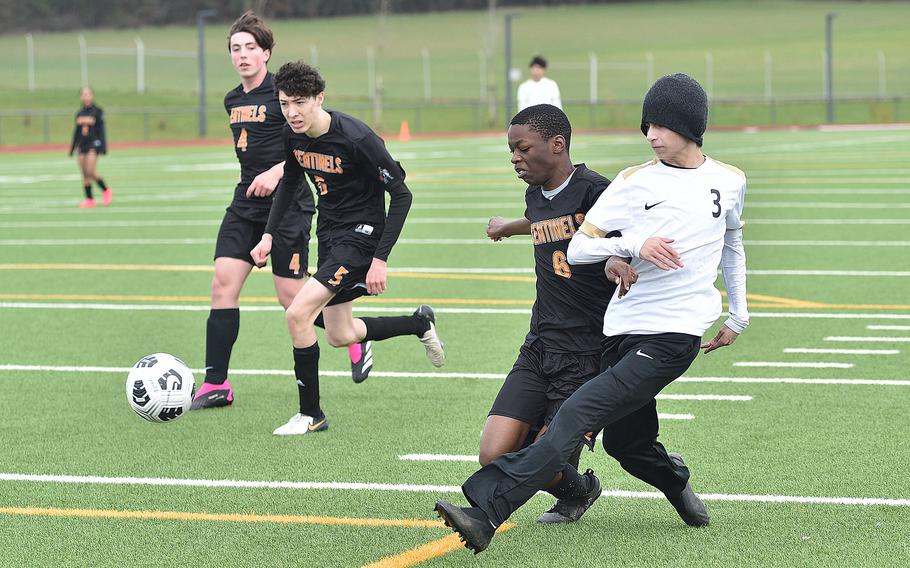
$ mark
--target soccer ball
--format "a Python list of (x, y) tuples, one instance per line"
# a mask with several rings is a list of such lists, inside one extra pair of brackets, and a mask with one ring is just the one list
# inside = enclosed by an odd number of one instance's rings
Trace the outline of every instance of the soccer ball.
[(194, 396), (195, 384), (192, 373), (185, 363), (175, 356), (165, 353), (156, 353), (144, 357), (137, 362), (130, 371), (126, 383), (126, 397), (132, 409), (144, 419), (154, 422), (166, 422), (174, 420), (189, 410)]

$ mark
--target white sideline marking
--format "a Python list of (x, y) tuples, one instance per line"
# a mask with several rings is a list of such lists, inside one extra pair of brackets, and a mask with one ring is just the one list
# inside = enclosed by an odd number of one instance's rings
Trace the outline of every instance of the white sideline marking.
[(910, 337), (887, 337), (865, 336), (860, 337), (842, 336), (830, 336), (824, 338), (825, 341), (846, 342), (910, 342)]
[[(172, 220), (168, 221), (162, 220), (151, 221), (145, 220), (105, 220), (79, 221), (22, 221), (0, 222), (0, 228), (40, 228), (115, 227), (135, 227), (139, 226), (148, 227), (189, 226), (218, 226), (222, 223), (220, 219), (180, 220)], [(480, 217), (474, 218), (432, 218), (408, 217), (407, 224), (486, 224), (489, 219)]]
[(764, 276), (768, 275), (779, 276), (825, 276), (848, 277), (910, 277), (910, 271), (859, 271), (837, 270), (790, 270), (772, 269), (768, 270), (759, 269), (755, 270), (747, 270), (747, 275), (760, 275)]
[[(118, 477), (0, 473), (0, 481), (72, 484), (162, 486), (204, 487), (215, 488), (315, 490), (354, 490), (429, 493), (461, 493), (461, 487), (452, 485), (430, 485), (375, 483), (333, 482), (257, 481), (134, 477)], [(705, 500), (742, 502), (820, 504), (864, 506), (890, 506), (905, 507), (910, 506), (910, 499), (858, 497), (834, 497), (701, 493), (700, 497)], [(602, 495), (621, 498), (665, 499), (663, 493), (619, 490), (605, 490)]]
[(435, 454), (405, 454), (397, 456), (399, 460), (408, 461), (428, 461), (451, 462), (470, 462), (477, 463), (479, 459), (477, 455), (457, 455)]
[(877, 330), (900, 331), (910, 331), (910, 326), (902, 325), (867, 325), (866, 328), (870, 330)]
[(816, 219), (794, 218), (792, 219), (748, 219), (747, 224), (776, 225), (878, 225), (905, 225), (910, 224), (910, 219)]
[(880, 203), (858, 202), (789, 202), (785, 201), (781, 202), (762, 202), (754, 201), (749, 203), (749, 207), (754, 208), (774, 208), (797, 209), (906, 209), (910, 208), (910, 203)]
[(718, 395), (710, 394), (706, 395), (688, 394), (658, 394), (656, 398), (664, 400), (683, 400), (712, 401), (749, 401), (753, 400), (753, 397), (748, 395)]
[[(701, 383), (810, 384), (868, 385), (885, 386), (910, 386), (910, 380), (892, 379), (833, 379), (787, 378), (725, 377), (701, 377), (683, 376), (674, 382)], [(132, 367), (57, 366), (7, 364), (0, 364), (0, 371), (84, 373), (128, 373)], [(504, 380), (507, 375), (498, 373), (385, 372), (373, 371), (372, 376), (396, 378), (457, 378), (495, 380)], [(267, 370), (240, 370), (230, 371), (236, 375), (269, 376), (293, 376), (293, 371), (287, 369)], [(350, 378), (350, 370), (334, 371), (320, 371), (320, 375)], [(193, 373), (202, 373), (202, 370), (194, 370)]]
[[(0, 302), (0, 308), (19, 309), (74, 309), (132, 311), (208, 311), (211, 307), (207, 304), (116, 304), (49, 302)], [(812, 313), (750, 312), (750, 317), (759, 318), (815, 319), (910, 319), (910, 314)], [(462, 308), (441, 307), (433, 309), (438, 313), (479, 315), (482, 314), (530, 315), (531, 309), (513, 308)], [(386, 306), (359, 306), (355, 303), (353, 308), (355, 312), (392, 313), (400, 313), (406, 310), (412, 310), (413, 306), (392, 307)], [(263, 312), (284, 311), (280, 306), (241, 306), (239, 310), (249, 312)], [(724, 312), (722, 316), (728, 315)]]
[(900, 354), (899, 350), (858, 349), (826, 349), (804, 348), (785, 348), (782, 352), (787, 353), (820, 354), (841, 354), (864, 355), (889, 355)]
[(754, 361), (749, 361), (745, 362), (735, 362), (732, 366), (741, 367), (762, 367), (785, 368), (835, 368), (844, 369), (853, 368), (855, 364), (845, 363), (804, 362), (776, 362)]

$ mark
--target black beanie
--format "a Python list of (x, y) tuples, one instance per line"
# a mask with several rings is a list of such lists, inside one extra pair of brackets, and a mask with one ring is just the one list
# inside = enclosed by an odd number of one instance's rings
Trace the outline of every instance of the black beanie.
[(688, 75), (679, 73), (663, 76), (654, 83), (645, 96), (643, 103), (641, 129), (646, 136), (649, 122), (665, 127), (702, 146), (704, 132), (706, 128), (708, 115), (708, 102), (706, 93), (697, 81)]

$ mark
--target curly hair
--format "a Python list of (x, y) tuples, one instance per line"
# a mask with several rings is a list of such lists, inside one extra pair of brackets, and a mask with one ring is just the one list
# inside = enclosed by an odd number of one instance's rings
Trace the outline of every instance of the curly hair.
[(314, 97), (325, 90), (325, 81), (316, 69), (302, 61), (284, 63), (274, 77), (274, 88), (276, 95), (280, 91), (290, 96), (308, 98)]
[(568, 118), (564, 112), (556, 106), (547, 104), (540, 104), (528, 107), (518, 112), (510, 121), (510, 125), (526, 125), (532, 130), (540, 134), (544, 140), (548, 140), (557, 135), (562, 135), (565, 140), (566, 149), (570, 148), (571, 126)]
[(239, 17), (232, 25), (229, 31), (228, 38), (228, 48), (230, 52), (230, 39), (235, 33), (245, 32), (251, 34), (260, 48), (271, 51), (275, 43), (272, 31), (259, 16), (255, 14), (252, 10), (248, 10)]

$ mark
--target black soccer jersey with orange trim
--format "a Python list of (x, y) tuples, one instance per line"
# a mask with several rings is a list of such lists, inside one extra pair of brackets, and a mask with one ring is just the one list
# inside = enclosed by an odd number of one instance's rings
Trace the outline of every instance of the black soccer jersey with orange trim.
[(106, 154), (106, 137), (102, 109), (93, 104), (87, 107), (83, 107), (75, 114), (75, 125), (73, 137), (70, 149), (71, 154), (77, 147), (93, 149), (100, 154)]
[(525, 195), (526, 207), (525, 216), (531, 223), (531, 239), (534, 249), (536, 284), (536, 299), (533, 306), (529, 332), (526, 339), (528, 344), (539, 338), (547, 349), (562, 352), (593, 353), (600, 352), (604, 313), (616, 286), (605, 276), (605, 262), (585, 265), (568, 265), (567, 251), (570, 240), (581, 225), (587, 212), (610, 183), (608, 179), (580, 164), (576, 168), (567, 186), (551, 199), (545, 197), (540, 186), (529, 186)]
[(240, 181), (236, 186), (233, 204), (248, 207), (268, 209), (272, 202), (272, 197), (246, 197), (246, 191), (255, 177), (284, 160), (283, 137), (282, 133), (285, 122), (277, 97), (273, 89), (273, 76), (268, 72), (261, 85), (245, 93), (241, 85), (228, 92), (224, 99), (224, 104), (229, 120), (234, 142), (235, 152), (241, 167)]
[(392, 192), (404, 183), (405, 173), (401, 166), (388, 152), (382, 139), (362, 121), (341, 112), (327, 110), (331, 117), (329, 131), (315, 138), (295, 133), (288, 127), (284, 130), (287, 141), (286, 165), (296, 163), (296, 167), (286, 167), (285, 174), (289, 181), (304, 171), (315, 188), (318, 195), (317, 233), (361, 225), (371, 227), (370, 234), (381, 235), (386, 221), (385, 192)]

